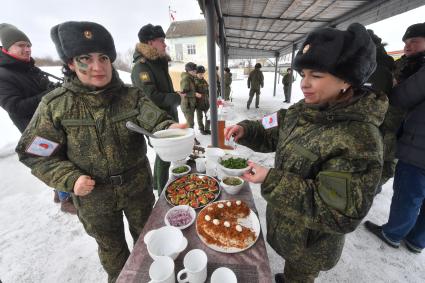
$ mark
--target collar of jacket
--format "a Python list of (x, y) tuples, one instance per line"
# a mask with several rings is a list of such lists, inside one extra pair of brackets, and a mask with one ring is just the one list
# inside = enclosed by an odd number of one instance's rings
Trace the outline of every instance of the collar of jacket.
[(120, 94), (120, 90), (124, 87), (124, 84), (120, 78), (117, 71), (114, 68), (113, 71), (112, 78), (110, 83), (104, 87), (99, 89), (95, 87), (83, 85), (76, 75), (74, 76), (66, 78), (66, 82), (61, 86), (78, 95), (82, 95), (85, 100), (89, 102), (91, 106), (105, 106), (109, 104), (114, 98), (116, 96)]
[(0, 67), (13, 68), (23, 70), (28, 70), (35, 66), (34, 65), (34, 59), (31, 57), (29, 62), (23, 61), (15, 58), (6, 53), (0, 48)]
[(133, 56), (135, 62), (139, 60), (151, 60), (149, 61), (160, 60), (166, 62), (171, 61), (170, 55), (166, 54), (162, 56), (161, 56), (155, 48), (147, 44), (140, 42), (136, 44), (136, 48), (135, 52)]
[(367, 122), (379, 127), (383, 122), (388, 106), (388, 100), (386, 96), (380, 93), (378, 94), (366, 89), (359, 89), (361, 90), (356, 90), (354, 96), (349, 101), (333, 105), (315, 105), (305, 104), (304, 100), (303, 100), (293, 106), (305, 120), (316, 123), (329, 124), (339, 121), (354, 121)]

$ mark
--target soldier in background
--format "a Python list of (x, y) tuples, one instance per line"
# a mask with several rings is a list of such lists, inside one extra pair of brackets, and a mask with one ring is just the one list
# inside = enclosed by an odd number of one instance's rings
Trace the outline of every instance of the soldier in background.
[(183, 99), (181, 105), (182, 111), (190, 128), (194, 128), (194, 116), (196, 105), (196, 98), (202, 98), (202, 94), (196, 92), (195, 86), (196, 68), (196, 64), (192, 62), (188, 62), (185, 66), (185, 71), (181, 75), (180, 87), (182, 92), (183, 92), (187, 95)]
[(220, 67), (216, 66), (216, 83), (217, 93), (217, 97), (220, 97), (221, 95), (221, 84), (219, 72), (219, 68)]
[(254, 70), (250, 72), (248, 79), (247, 84), (250, 89), (249, 96), (249, 98), (247, 102), (247, 109), (249, 109), (254, 96), (255, 94), (256, 96), (255, 103), (255, 107), (259, 109), (259, 101), (260, 93), (261, 93), (260, 89), (264, 87), (264, 77), (262, 71), (260, 70), (262, 66), (261, 65), (260, 63), (256, 63), (255, 68)]
[(287, 68), (287, 70), (282, 79), (283, 88), (284, 92), (285, 100), (282, 102), (286, 103), (290, 103), (290, 91), (291, 85), (295, 80), (295, 78), (292, 72), (292, 70), (291, 68)]
[(87, 233), (96, 240), (101, 264), (108, 274), (108, 282), (115, 282), (130, 253), (125, 237), (123, 215), (127, 218), (132, 239), (136, 242), (151, 212), (155, 199), (152, 189), (152, 177), (148, 159), (146, 155), (146, 143), (143, 135), (131, 132), (125, 127), (126, 121), (131, 121), (151, 132), (167, 128), (184, 127), (175, 123), (168, 114), (160, 109), (137, 88), (125, 86), (111, 64), (117, 56), (113, 40), (109, 32), (101, 25), (90, 22), (66, 22), (55, 26), (51, 30), (51, 36), (59, 56), (63, 62), (66, 81), (63, 85), (43, 97), (32, 120), (23, 134), (16, 149), (21, 162), (30, 167), (33, 174), (48, 185), (71, 194), (78, 213), (78, 217)]
[[(46, 74), (36, 66), (34, 60), (31, 56), (31, 51), (32, 45), (28, 37), (21, 31), (14, 26), (7, 24), (0, 24), (0, 37), (2, 44), (0, 51), (0, 104), (8, 113), (15, 126), (22, 133), (29, 123), (42, 97), (56, 87), (54, 83), (50, 82)], [(61, 211), (67, 213), (76, 214), (76, 210), (68, 193), (62, 192), (54, 191), (54, 202), (61, 203)]]
[[(204, 135), (211, 134), (210, 127), (210, 121), (207, 117), (206, 113), (208, 112), (209, 108), (209, 86), (207, 82), (204, 77), (206, 71), (204, 66), (198, 65), (196, 69), (195, 85), (195, 89), (197, 93), (201, 94), (203, 96), (200, 98), (196, 98), (196, 111), (198, 126), (201, 134)], [(205, 116), (205, 126), (203, 122)]]
[(224, 100), (226, 101), (230, 100), (231, 87), (232, 81), (232, 73), (231, 73), (229, 68), (227, 67), (225, 68), (224, 69), (224, 81), (225, 87), (224, 92), (225, 90)]
[(276, 122), (263, 124), (259, 121), (244, 121), (225, 129), (225, 135), (227, 139), (233, 136), (237, 142), (259, 152), (275, 152), (275, 161), (274, 168), (267, 168), (252, 162), (247, 163), (255, 173), (244, 173), (243, 178), (247, 181), (261, 184), (261, 192), (267, 203), (266, 219), (267, 223), (267, 240), (277, 253), (285, 259), (284, 273), (275, 274), (275, 282), (313, 282), (320, 272), (333, 268), (337, 263), (344, 247), (345, 235), (356, 229), (368, 212), (372, 204), (376, 187), (380, 181), (383, 159), (383, 150), (382, 139), (379, 127), (383, 120), (389, 102), (383, 93), (374, 93), (362, 86), (375, 68), (375, 46), (365, 28), (357, 22), (349, 26), (346, 31), (329, 28), (317, 29), (309, 34), (295, 57), (294, 67), (302, 76), (301, 87), (305, 98), (287, 109), (282, 109), (263, 120)]
[[(171, 78), (169, 74), (168, 63), (171, 59), (166, 52), (165, 34), (161, 26), (157, 25), (147, 24), (141, 28), (138, 34), (139, 41), (136, 45), (136, 48), (133, 56), (134, 60), (134, 64), (131, 75), (133, 85), (139, 88), (160, 108), (165, 111), (176, 121), (178, 121), (178, 114), (177, 107), (181, 104), (181, 100), (185, 94), (174, 90)], [(154, 170), (154, 189), (158, 191), (158, 195), (160, 195), (169, 178), (169, 172), (170, 162), (166, 162), (160, 159), (158, 154), (155, 159)]]

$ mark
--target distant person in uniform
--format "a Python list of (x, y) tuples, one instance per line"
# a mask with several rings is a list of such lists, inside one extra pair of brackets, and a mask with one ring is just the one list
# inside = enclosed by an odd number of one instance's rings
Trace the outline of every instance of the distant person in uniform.
[(43, 97), (32, 120), (23, 134), (16, 149), (21, 162), (30, 167), (33, 174), (48, 185), (71, 194), (78, 211), (78, 217), (87, 233), (96, 240), (101, 264), (108, 274), (108, 282), (115, 282), (130, 253), (125, 239), (123, 215), (127, 218), (130, 232), (134, 242), (136, 242), (151, 212), (155, 199), (152, 188), (152, 177), (148, 159), (146, 155), (146, 143), (143, 135), (129, 131), (125, 125), (127, 121), (132, 121), (150, 132), (183, 126), (174, 122), (168, 114), (159, 108), (137, 88), (126, 86), (120, 79), (112, 64), (116, 57), (114, 42), (109, 32), (101, 25), (91, 22), (65, 22), (51, 28), (51, 36), (59, 56), (63, 62), (66, 81), (63, 85)]
[(320, 28), (308, 34), (295, 57), (294, 67), (301, 75), (301, 89), (305, 98), (287, 109), (282, 109), (260, 121), (243, 121), (226, 129), (225, 135), (228, 140), (232, 135), (237, 142), (259, 152), (275, 152), (275, 163), (273, 168), (266, 168), (249, 160), (248, 164), (252, 171), (242, 176), (247, 181), (261, 184), (261, 192), (267, 203), (266, 219), (267, 223), (267, 240), (275, 251), (285, 259), (284, 272), (275, 275), (276, 282), (314, 282), (320, 272), (333, 268), (339, 260), (344, 246), (345, 235), (355, 230), (367, 214), (372, 204), (376, 187), (380, 181), (383, 159), (383, 145), (379, 127), (383, 121), (388, 105), (387, 97), (381, 93), (375, 93), (363, 85), (375, 69), (375, 46), (365, 28), (357, 23), (353, 23), (344, 31), (331, 28)]
[[(204, 66), (198, 65), (196, 69), (195, 85), (195, 89), (197, 93), (201, 94), (203, 96), (200, 98), (196, 98), (196, 111), (198, 126), (201, 134), (206, 135), (211, 134), (210, 127), (210, 121), (207, 117), (206, 113), (208, 112), (209, 108), (209, 86), (207, 82), (204, 77), (206, 71)], [(204, 117), (205, 119), (205, 125), (204, 122)]]
[(291, 68), (287, 68), (287, 70), (282, 79), (283, 88), (284, 92), (285, 100), (282, 102), (286, 103), (290, 103), (291, 93), (291, 86), (294, 81), (295, 81), (295, 77), (294, 76)]
[(220, 97), (221, 95), (221, 82), (219, 72), (219, 68), (220, 67), (216, 66), (216, 83), (217, 93), (217, 97)]
[(407, 248), (411, 253), (421, 253), (425, 246), (425, 23), (418, 23), (408, 27), (402, 39), (405, 44), (404, 48), (405, 56), (402, 63), (403, 67), (397, 77), (397, 84), (389, 94), (390, 104), (395, 107), (407, 111), (403, 123), (397, 134), (397, 144), (395, 156), (398, 160), (395, 171), (393, 186), (393, 195), (388, 220), (384, 225), (378, 225), (370, 221), (365, 222), (366, 228), (391, 247), (398, 249), (402, 240)]
[[(54, 83), (50, 82), (46, 74), (34, 65), (34, 60), (31, 56), (31, 51), (32, 45), (29, 39), (23, 32), (11, 24), (0, 24), (0, 37), (2, 44), (0, 52), (0, 104), (8, 113), (15, 126), (22, 133), (29, 123), (42, 97), (56, 87)], [(54, 202), (61, 202), (61, 211), (73, 214), (77, 214), (69, 193), (55, 191), (54, 196)]]
[(182, 92), (186, 94), (182, 101), (181, 108), (183, 113), (190, 128), (194, 128), (194, 116), (196, 105), (196, 98), (202, 98), (202, 94), (196, 92), (195, 84), (196, 70), (197, 65), (192, 62), (188, 62), (185, 66), (185, 71), (181, 75), (180, 87)]
[(231, 73), (229, 68), (227, 67), (225, 68), (224, 69), (224, 81), (225, 89), (224, 87), (225, 94), (224, 99), (227, 101), (231, 100), (230, 99), (231, 88), (232, 80), (232, 73)]
[(250, 72), (248, 79), (247, 84), (250, 89), (249, 96), (249, 98), (247, 102), (247, 109), (250, 109), (250, 106), (253, 99), (254, 95), (256, 96), (255, 103), (255, 107), (259, 109), (259, 103), (261, 90), (264, 86), (264, 77), (262, 71), (260, 70), (262, 66), (261, 65), (260, 63), (256, 63), (255, 68), (254, 70)]
[[(166, 53), (165, 34), (161, 26), (157, 25), (147, 24), (140, 29), (138, 33), (139, 43), (136, 44), (136, 48), (133, 56), (134, 60), (134, 64), (131, 75), (133, 85), (139, 88), (160, 108), (165, 111), (176, 121), (178, 121), (178, 112), (177, 107), (181, 104), (181, 100), (185, 93), (177, 92), (174, 90), (172, 81), (169, 73), (168, 64), (171, 60), (170, 56)], [(154, 170), (154, 189), (158, 191), (158, 195), (160, 195), (168, 180), (169, 176), (169, 172), (170, 162), (165, 162), (157, 155), (155, 159)]]

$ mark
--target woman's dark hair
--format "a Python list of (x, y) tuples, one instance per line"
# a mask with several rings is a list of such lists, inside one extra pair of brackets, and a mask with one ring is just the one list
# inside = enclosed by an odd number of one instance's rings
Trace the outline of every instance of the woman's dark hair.
[(76, 76), (76, 75), (75, 71), (73, 71), (69, 68), (68, 64), (63, 64), (62, 69), (62, 73), (63, 73), (65, 77), (69, 77)]

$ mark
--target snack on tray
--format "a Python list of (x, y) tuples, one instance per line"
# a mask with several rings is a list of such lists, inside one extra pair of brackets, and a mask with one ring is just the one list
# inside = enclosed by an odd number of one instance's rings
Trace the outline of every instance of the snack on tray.
[(213, 203), (209, 205), (200, 212), (197, 218), (197, 225), (198, 233), (204, 238), (207, 243), (226, 248), (236, 248), (243, 249), (255, 242), (256, 238), (255, 232), (250, 228), (248, 228), (240, 224), (241, 220), (246, 218), (250, 215), (251, 211), (245, 202), (238, 200), (230, 200), (228, 201), (222, 201)]

